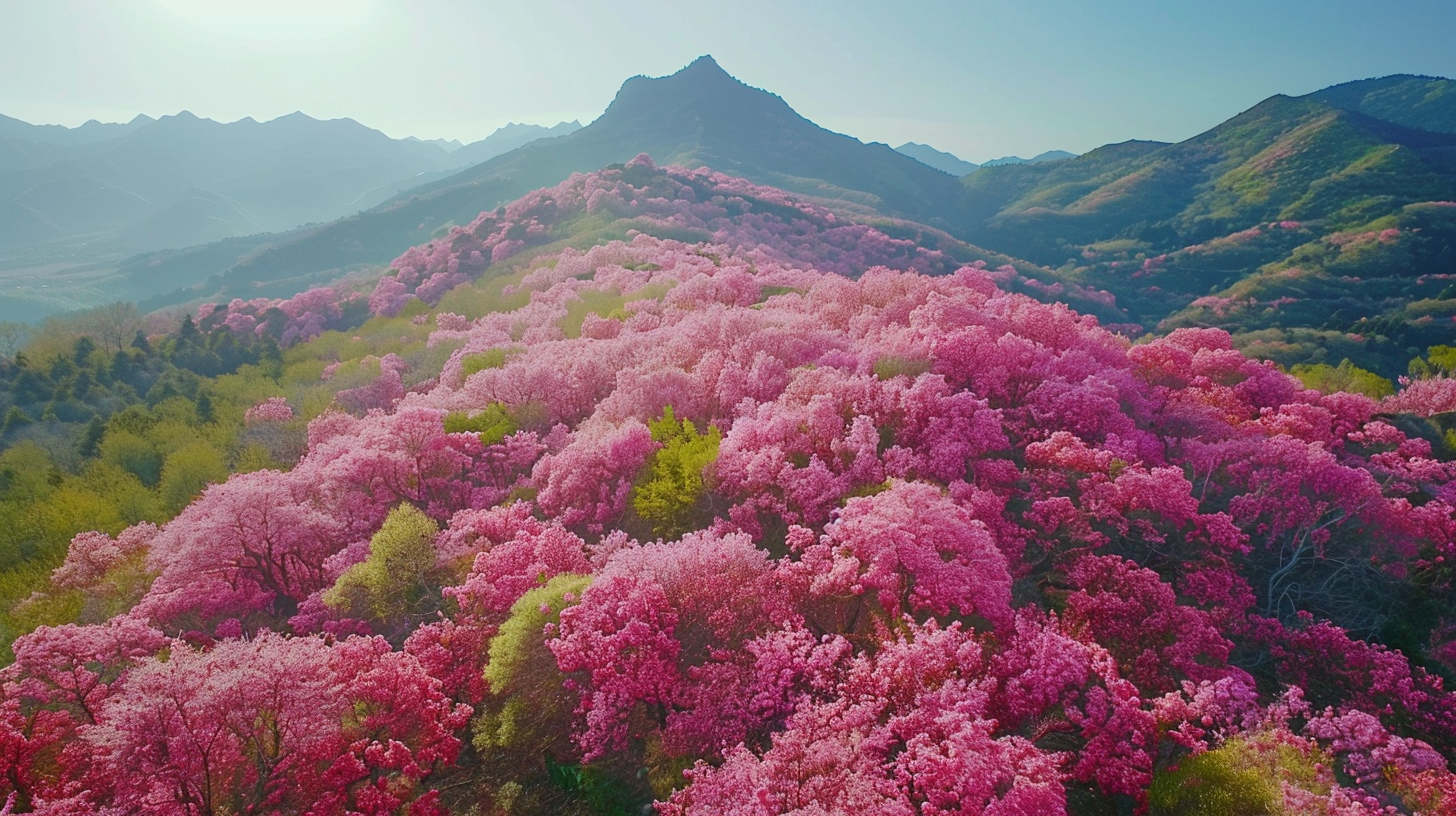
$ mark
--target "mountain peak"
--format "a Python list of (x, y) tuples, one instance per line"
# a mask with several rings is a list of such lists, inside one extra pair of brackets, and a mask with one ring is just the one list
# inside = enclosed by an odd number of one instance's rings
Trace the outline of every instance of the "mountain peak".
[(664, 116), (677, 120), (690, 119), (701, 122), (719, 122), (725, 124), (751, 116), (751, 110), (761, 114), (770, 109), (776, 117), (799, 118), (778, 95), (750, 86), (726, 72), (710, 55), (704, 55), (673, 74), (661, 77), (635, 76), (626, 81), (598, 122), (620, 124), (630, 120), (643, 127), (658, 127), (651, 122), (661, 122)]
[(678, 72), (678, 75), (699, 74), (715, 74), (725, 76), (730, 76), (716, 61), (711, 55), (706, 54), (699, 57)]

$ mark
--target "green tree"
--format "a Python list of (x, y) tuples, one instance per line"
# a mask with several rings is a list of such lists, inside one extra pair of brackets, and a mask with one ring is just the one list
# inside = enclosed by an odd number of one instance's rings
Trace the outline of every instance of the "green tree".
[(115, 465), (132, 474), (149, 487), (155, 487), (159, 482), (164, 461), (164, 455), (149, 439), (133, 431), (112, 429), (107, 432), (99, 447), (101, 460)]
[(439, 530), (436, 523), (416, 507), (405, 504), (393, 510), (371, 540), (368, 558), (345, 571), (323, 597), (324, 604), (346, 614), (384, 624), (394, 634), (405, 634), (424, 616), (435, 609), (435, 593), (431, 591), (430, 580), (437, 560), (432, 541)]
[(1422, 358), (1418, 357), (1410, 361), (1408, 371), (1412, 376), (1420, 378), (1428, 378), (1440, 376), (1450, 377), (1456, 370), (1456, 347), (1445, 345), (1437, 345), (1428, 348), (1426, 356)]
[(703, 512), (699, 508), (708, 495), (703, 475), (705, 469), (717, 459), (722, 432), (710, 425), (706, 433), (700, 434), (690, 420), (677, 421), (671, 406), (666, 406), (662, 418), (648, 423), (653, 440), (662, 446), (653, 455), (646, 468), (646, 477), (634, 488), (632, 502), (638, 515), (652, 525), (654, 534), (666, 538), (675, 538), (701, 526)]
[(507, 436), (518, 431), (518, 426), (509, 409), (502, 403), (497, 402), (487, 405), (483, 410), (470, 414), (463, 412), (452, 412), (444, 418), (444, 428), (447, 433), (474, 433), (478, 435), (485, 446), (499, 443)]
[(1150, 813), (1160, 816), (1224, 816), (1229, 813), (1244, 816), (1284, 814), (1280, 781), (1322, 795), (1328, 795), (1330, 789), (1319, 781), (1316, 762), (1331, 763), (1328, 756), (1306, 756), (1297, 749), (1265, 735), (1234, 738), (1216, 749), (1180, 760), (1175, 770), (1164, 770), (1155, 776), (1149, 792)]
[(228, 474), (225, 458), (216, 448), (204, 442), (194, 442), (176, 450), (167, 456), (162, 467), (159, 485), (159, 492), (162, 503), (167, 512), (174, 514), (179, 512), (209, 485), (220, 483), (226, 479)]
[(1303, 364), (1294, 366), (1289, 372), (1297, 378), (1308, 388), (1327, 393), (1343, 392), (1364, 394), (1374, 399), (1380, 399), (1394, 393), (1394, 384), (1388, 379), (1356, 366), (1347, 357), (1337, 367), (1326, 364)]

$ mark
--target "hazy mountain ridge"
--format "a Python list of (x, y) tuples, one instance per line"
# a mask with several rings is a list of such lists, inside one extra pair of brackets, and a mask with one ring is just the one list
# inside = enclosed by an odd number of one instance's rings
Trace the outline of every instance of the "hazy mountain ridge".
[(484, 139), (462, 146), (457, 154), (451, 157), (460, 163), (456, 166), (467, 166), (486, 161), (540, 139), (569, 135), (581, 129), (582, 125), (577, 119), (570, 122), (562, 122), (550, 127), (512, 122), (500, 128)]
[[(181, 284), (190, 286), (240, 260), (236, 254), (218, 268), (180, 277), (132, 273), (159, 258), (150, 255), (117, 274), (122, 259), (136, 251), (199, 246), (226, 238), (230, 247), (257, 247), (303, 225), (329, 223), (370, 208), (398, 192), (538, 138), (575, 131), (580, 124), (568, 121), (552, 127), (511, 124), (482, 140), (447, 151), (438, 140), (394, 139), (351, 120), (320, 121), (299, 113), (260, 123), (250, 118), (223, 124), (184, 113), (155, 120), (142, 115), (125, 124), (89, 123), (77, 128), (32, 124), (0, 116), (0, 292), (0, 319), (30, 319), (54, 311), (95, 305), (119, 298), (147, 299)], [(405, 232), (416, 243), (442, 222), (428, 215)], [(445, 220), (471, 219), (479, 210), (449, 208)], [(387, 260), (400, 250), (394, 246), (371, 261)], [(219, 253), (206, 248), (195, 257), (215, 259)], [(166, 267), (175, 271), (175, 251), (168, 251)], [(350, 264), (345, 256), (324, 269)]]
[(912, 142), (908, 142), (893, 149), (898, 152), (911, 157), (929, 166), (954, 176), (961, 177), (969, 174), (978, 169), (979, 165), (961, 159), (953, 154), (938, 150), (928, 145)]
[[(450, 156), (435, 145), (393, 139), (350, 120), (321, 121), (296, 113), (261, 124), (249, 118), (225, 125), (184, 112), (143, 123), (111, 138), (55, 147), (48, 163), (0, 174), (0, 198), (33, 211), (68, 236), (124, 230), (173, 209), (194, 188), (237, 201), (264, 230), (282, 230), (311, 221), (330, 220), (383, 199), (421, 173), (445, 168)], [(156, 248), (127, 233), (115, 240), (139, 249)], [(175, 239), (198, 244), (196, 238), (179, 232)]]
[(1045, 162), (1071, 158), (1075, 158), (1077, 154), (1060, 150), (1050, 150), (1037, 155), (1029, 159), (1024, 159), (1018, 156), (1008, 156), (983, 162), (980, 166), (987, 167), (1021, 164), (1037, 164)]
[(144, 114), (139, 114), (127, 123), (103, 123), (93, 119), (73, 128), (60, 125), (37, 125), (0, 114), (0, 137), (19, 138), (38, 143), (71, 146), (98, 142), (125, 136), (157, 120)]
[[(134, 249), (177, 247), (212, 241), (220, 230), (283, 231), (311, 222), (325, 222), (370, 207), (441, 172), (480, 162), (539, 138), (565, 134), (581, 127), (574, 122), (549, 127), (511, 124), (468, 146), (443, 140), (394, 139), (349, 119), (317, 120), (298, 112), (263, 123), (247, 118), (226, 125), (185, 112), (155, 120), (141, 115), (125, 125), (90, 122), (78, 128), (32, 125), (10, 118), (0, 119), (0, 197), (44, 229), (28, 231), (0, 231), (0, 241), (11, 243), (121, 230), (125, 233), (106, 239)], [(188, 202), (199, 202), (194, 190), (233, 201), (243, 217), (209, 221), (208, 208), (189, 213)], [(248, 234), (235, 231), (221, 237)]]

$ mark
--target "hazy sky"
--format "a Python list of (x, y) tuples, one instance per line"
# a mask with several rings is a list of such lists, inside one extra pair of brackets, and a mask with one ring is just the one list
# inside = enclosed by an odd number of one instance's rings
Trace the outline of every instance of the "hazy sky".
[(669, 74), (705, 52), (748, 84), (776, 92), (804, 116), (865, 141), (923, 141), (976, 162), (1011, 153), (1027, 156), (1049, 149), (1083, 150), (1133, 137), (1174, 141), (1190, 137), (1275, 93), (1302, 94), (1338, 82), (1395, 72), (1456, 76), (1456, 2), (1449, 0), (981, 0), (815, 1), (531, 0), (0, 0), (0, 113), (38, 123), (128, 120), (138, 112), (156, 116), (186, 110), (225, 122), (248, 116), (263, 120), (298, 110), (319, 118), (350, 117), (392, 135), (479, 139), (508, 121), (548, 124), (598, 116), (627, 76)]

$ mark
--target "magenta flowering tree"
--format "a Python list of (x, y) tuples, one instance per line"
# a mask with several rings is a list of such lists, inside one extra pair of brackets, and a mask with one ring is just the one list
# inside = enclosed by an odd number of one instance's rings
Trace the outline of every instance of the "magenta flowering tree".
[(1041, 750), (1020, 736), (999, 736), (987, 709), (994, 683), (981, 677), (984, 664), (980, 646), (958, 628), (939, 630), (932, 626), (915, 630), (913, 639), (893, 641), (872, 657), (863, 655), (850, 662), (824, 700), (800, 707), (765, 751), (757, 752), (741, 746), (730, 752), (721, 767), (701, 762), (688, 772), (691, 784), (676, 794), (662, 810), (670, 814), (875, 812), (901, 814), (974, 812), (992, 814), (1065, 813), (1064, 755)]
[(73, 537), (64, 563), (53, 572), (51, 579), (54, 585), (61, 588), (92, 589), (112, 570), (132, 559), (145, 554), (158, 533), (157, 526), (146, 521), (126, 529), (115, 538), (100, 532), (86, 532)]
[(283, 397), (273, 397), (259, 403), (245, 412), (245, 421), (249, 424), (268, 422), (286, 422), (294, 418), (294, 412)]
[(834, 624), (816, 615), (815, 622), (846, 631), (859, 630), (857, 600), (863, 597), (881, 617), (880, 624), (897, 622), (903, 614), (981, 619), (1001, 628), (1011, 623), (1011, 578), (1005, 558), (988, 528), (937, 488), (921, 483), (898, 482), (876, 495), (850, 499), (819, 541), (795, 541), (800, 560), (789, 569), (805, 598), (830, 601)]
[(294, 474), (260, 471), (235, 477), (209, 489), (156, 536), (148, 555), (149, 565), (159, 575), (135, 611), (170, 632), (207, 631), (225, 621), (241, 621), (247, 626), (274, 624), (292, 615), (301, 601), (325, 586), (324, 561), (336, 551), (345, 527), (313, 505), (307, 487)]
[(645, 715), (670, 753), (691, 756), (711, 755), (749, 737), (784, 713), (785, 701), (763, 685), (784, 679), (761, 676), (760, 656), (746, 644), (797, 618), (768, 558), (742, 534), (723, 536), (700, 532), (676, 541), (623, 547), (609, 556), (577, 603), (562, 612), (559, 626), (548, 644), (559, 665), (581, 693), (579, 745), (589, 759), (623, 747)]
[(451, 703), (412, 657), (392, 651), (380, 640), (354, 639), (330, 646), (315, 638), (286, 639), (266, 634), (251, 642), (232, 641), (201, 652), (176, 644), (166, 661), (147, 661), (135, 667), (83, 736), (95, 751), (94, 786), (79, 797), (95, 806), (183, 814), (294, 810), (301, 812), (389, 814), (406, 807), (417, 813), (445, 813), (424, 780), (454, 759), (460, 746), (452, 732), (463, 725), (470, 709)]

